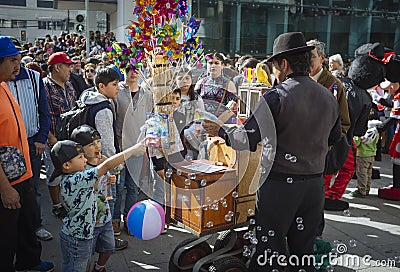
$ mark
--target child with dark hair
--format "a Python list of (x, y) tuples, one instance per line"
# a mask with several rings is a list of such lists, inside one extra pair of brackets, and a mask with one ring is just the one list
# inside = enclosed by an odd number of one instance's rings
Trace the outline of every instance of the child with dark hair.
[(176, 85), (180, 90), (181, 103), (178, 111), (184, 114), (186, 118), (185, 126), (189, 124), (194, 120), (194, 116), (196, 109), (204, 111), (205, 109), (203, 100), (199, 94), (194, 90), (194, 87), (192, 73), (189, 69), (185, 68), (181, 68), (178, 72), (176, 78)]
[(60, 233), (60, 240), (62, 255), (62, 272), (78, 272), (86, 270), (90, 257), (92, 249), (92, 243), (98, 209), (96, 202), (95, 188), (99, 184), (99, 178), (115, 167), (123, 162), (126, 157), (142, 154), (146, 150), (143, 141), (121, 153), (114, 155), (97, 166), (90, 169), (86, 170), (86, 164), (87, 160), (84, 156), (82, 146), (76, 142), (69, 140), (65, 140), (56, 142), (51, 151), (51, 156), (55, 169), (50, 180), (59, 179), (61, 186), (61, 195), (63, 204), (67, 210), (67, 214), (63, 221)]
[[(117, 71), (110, 67), (99, 69), (94, 79), (95, 87), (87, 90), (81, 95), (80, 102), (86, 105), (91, 105), (88, 116), (87, 124), (96, 129), (100, 133), (103, 153), (106, 157), (111, 157), (120, 151), (119, 145), (117, 139), (115, 119), (111, 105), (110, 99), (113, 99), (117, 97), (119, 90), (119, 81), (120, 77)], [(116, 239), (115, 242), (116, 250), (120, 250), (126, 248), (128, 243), (120, 239)], [(123, 167), (120, 165), (111, 172), (117, 176)], [(110, 208), (113, 214), (114, 208), (114, 204), (115, 194), (114, 199), (109, 201)], [(115, 185), (112, 186), (114, 194), (116, 190)]]
[[(112, 220), (110, 207), (108, 203), (109, 197), (109, 193), (108, 189), (111, 185), (116, 183), (116, 176), (108, 173), (100, 178), (97, 187), (95, 189), (97, 208), (96, 223), (94, 228), (92, 248), (92, 255), (96, 252), (100, 253), (98, 259), (93, 269), (94, 272), (99, 271), (105, 272), (105, 266), (108, 259), (115, 251), (115, 247), (114, 234), (112, 224)], [(87, 125), (82, 125), (73, 130), (71, 137), (71, 140), (76, 142), (81, 145), (86, 161), (86, 170), (88, 170), (96, 167), (106, 160), (107, 158), (101, 154), (102, 147), (100, 140), (101, 138), (99, 133), (93, 128)]]

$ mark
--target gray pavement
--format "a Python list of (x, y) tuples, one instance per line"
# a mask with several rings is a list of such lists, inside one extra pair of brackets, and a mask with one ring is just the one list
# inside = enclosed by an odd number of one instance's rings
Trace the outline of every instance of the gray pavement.
[[(344, 199), (350, 202), (350, 214), (339, 212), (326, 212), (326, 226), (323, 239), (332, 242), (346, 244), (346, 253), (333, 261), (338, 265), (332, 266), (335, 271), (400, 271), (400, 202), (383, 200), (377, 197), (377, 189), (392, 183), (392, 172), (390, 158), (384, 154), (382, 162), (375, 162), (375, 166), (381, 169), (381, 179), (373, 181), (370, 196), (366, 198), (351, 198), (348, 193), (356, 188), (356, 180), (351, 180)], [(147, 271), (168, 271), (168, 264), (170, 256), (176, 245), (184, 240), (195, 236), (182, 229), (172, 226), (167, 233), (149, 241), (143, 241), (123, 233), (120, 237), (130, 242), (127, 250), (119, 251), (111, 257), (107, 265), (107, 271), (130, 271), (134, 272)], [(61, 257), (58, 234), (62, 222), (51, 215), (51, 202), (47, 188), (43, 181), (41, 185), (42, 199), (43, 226), (53, 233), (54, 239), (50, 241), (42, 242), (42, 260), (53, 261), (56, 266), (56, 271), (61, 271)], [(395, 261), (398, 267), (393, 267)], [(372, 256), (370, 261), (367, 255)]]

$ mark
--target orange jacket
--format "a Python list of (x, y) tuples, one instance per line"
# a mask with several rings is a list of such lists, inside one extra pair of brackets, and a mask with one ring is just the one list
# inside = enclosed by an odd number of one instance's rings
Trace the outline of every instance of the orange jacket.
[[(26, 163), (27, 168), (27, 172), (21, 177), (17, 180), (9, 183), (13, 185), (20, 183), (32, 177), (32, 173), (29, 152), (29, 147), (27, 139), (26, 132), (19, 105), (15, 102), (14, 98), (5, 82), (0, 83), (0, 106), (1, 104), (0, 113), (0, 146), (14, 146), (18, 148), (23, 153)], [(18, 131), (18, 123), (20, 128), (20, 134)], [(12, 104), (11, 107), (10, 100)]]

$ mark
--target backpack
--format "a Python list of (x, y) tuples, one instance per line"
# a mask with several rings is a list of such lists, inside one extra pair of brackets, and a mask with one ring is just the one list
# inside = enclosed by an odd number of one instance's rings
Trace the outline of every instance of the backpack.
[(103, 101), (96, 104), (87, 105), (80, 101), (77, 101), (76, 106), (70, 110), (60, 115), (60, 119), (56, 127), (56, 138), (59, 140), (69, 140), (73, 130), (79, 126), (86, 124), (91, 126), (95, 128), (94, 114), (100, 110), (108, 107), (109, 109), (110, 106), (108, 101)]

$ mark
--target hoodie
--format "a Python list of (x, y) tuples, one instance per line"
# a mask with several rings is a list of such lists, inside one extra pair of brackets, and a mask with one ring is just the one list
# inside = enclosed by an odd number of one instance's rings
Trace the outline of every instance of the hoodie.
[(79, 100), (86, 105), (93, 105), (97, 104), (100, 106), (93, 106), (89, 115), (94, 117), (94, 122), (95, 128), (99, 133), (101, 137), (102, 149), (102, 153), (107, 157), (114, 155), (119, 152), (119, 148), (117, 142), (114, 115), (110, 105), (110, 100), (102, 94), (96, 91), (88, 90), (81, 95)]

